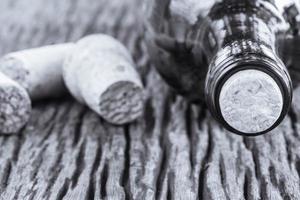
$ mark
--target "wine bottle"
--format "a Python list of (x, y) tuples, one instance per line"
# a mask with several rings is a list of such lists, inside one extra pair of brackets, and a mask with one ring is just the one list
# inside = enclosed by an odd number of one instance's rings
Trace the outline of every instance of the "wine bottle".
[(213, 116), (230, 131), (242, 135), (252, 136), (266, 133), (275, 128), (283, 119), (287, 113), (292, 99), (292, 83), (287, 69), (282, 59), (284, 53), (280, 50), (293, 26), (289, 20), (291, 9), (287, 12), (287, 6), (296, 5), (294, 1), (252, 0), (208, 0), (204, 1), (194, 0), (149, 0), (145, 5), (145, 25), (146, 29), (145, 36), (150, 55), (157, 70), (168, 84), (179, 93), (191, 101), (197, 103), (205, 101)]

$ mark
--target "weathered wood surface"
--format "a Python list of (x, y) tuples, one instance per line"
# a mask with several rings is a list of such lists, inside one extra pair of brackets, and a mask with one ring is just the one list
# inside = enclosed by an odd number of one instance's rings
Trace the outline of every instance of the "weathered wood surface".
[(69, 41), (74, 41), (87, 34), (102, 32), (110, 34), (120, 39), (132, 52), (137, 63), (139, 72), (143, 76), (147, 98), (144, 117), (137, 122), (123, 127), (110, 126), (85, 107), (80, 105), (70, 98), (35, 103), (33, 114), (29, 124), (19, 136), (0, 136), (0, 197), (5, 200), (14, 199), (73, 199), (181, 199), (250, 199), (300, 199), (300, 104), (300, 87), (295, 89), (294, 103), (290, 114), (278, 128), (269, 134), (253, 138), (245, 138), (228, 133), (214, 122), (204, 106), (188, 105), (182, 98), (175, 95), (159, 77), (153, 69), (148, 59), (143, 38), (141, 0), (0, 0), (0, 55), (15, 50), (47, 44)]

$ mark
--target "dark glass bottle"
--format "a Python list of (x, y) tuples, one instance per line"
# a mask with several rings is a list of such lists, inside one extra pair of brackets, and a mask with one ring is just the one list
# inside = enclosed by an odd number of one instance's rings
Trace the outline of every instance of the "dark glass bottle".
[[(297, 8), (293, 1), (289, 1), (288, 5), (284, 1), (262, 0), (207, 0), (203, 1), (195, 0), (147, 0), (145, 8), (146, 18), (145, 22), (146, 32), (146, 39), (150, 55), (158, 71), (168, 84), (189, 100), (197, 103), (205, 100), (213, 116), (229, 130), (235, 133), (246, 135), (256, 135), (268, 132), (274, 128), (281, 122), (288, 111), (292, 98), (292, 85), (288, 71), (280, 58), (284, 57), (284, 52), (278, 50), (283, 48), (291, 31), (291, 17), (294, 17)], [(291, 6), (296, 9), (288, 10)]]

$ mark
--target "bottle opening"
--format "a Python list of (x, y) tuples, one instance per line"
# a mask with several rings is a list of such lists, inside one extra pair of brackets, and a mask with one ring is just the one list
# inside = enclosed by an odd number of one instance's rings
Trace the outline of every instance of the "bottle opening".
[(219, 96), (219, 107), (223, 118), (230, 127), (242, 133), (251, 135), (266, 131), (272, 127), (280, 118), (283, 108), (283, 96), (280, 88), (276, 81), (269, 75), (261, 70), (253, 69), (248, 69), (246, 70), (242, 70), (235, 73), (226, 80), (221, 88)]

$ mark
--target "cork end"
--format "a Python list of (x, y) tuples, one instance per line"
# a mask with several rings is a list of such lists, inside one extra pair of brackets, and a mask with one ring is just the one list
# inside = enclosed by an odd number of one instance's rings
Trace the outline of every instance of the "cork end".
[(31, 102), (29, 96), (24, 88), (23, 88), (17, 84), (7, 85), (0, 86), (0, 133), (5, 134), (9, 134), (18, 133), (25, 125), (28, 121), (30, 116), (31, 108)]
[(250, 69), (237, 72), (227, 79), (221, 89), (219, 97), (219, 105), (222, 116), (228, 125), (239, 132), (248, 135), (256, 134), (262, 132), (269, 130), (277, 122), (281, 115), (283, 108), (283, 96), (280, 88), (275, 80), (268, 74), (259, 70)]
[(109, 122), (115, 124), (119, 125), (131, 122), (138, 118), (138, 117), (142, 115), (143, 111), (143, 106), (144, 100), (143, 95), (143, 91), (142, 87), (134, 83), (130, 82), (123, 81), (114, 84), (110, 87), (102, 94), (100, 104), (100, 113), (103, 118)]

